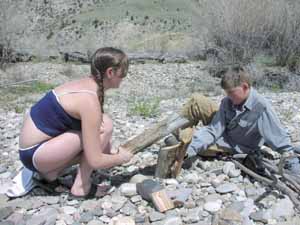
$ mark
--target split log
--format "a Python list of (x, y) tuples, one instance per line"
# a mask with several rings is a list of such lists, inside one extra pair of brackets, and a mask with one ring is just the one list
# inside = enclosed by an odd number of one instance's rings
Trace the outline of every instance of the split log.
[(151, 145), (157, 141), (175, 131), (179, 128), (184, 128), (190, 126), (192, 123), (186, 118), (176, 113), (173, 114), (173, 115), (163, 120), (158, 122), (151, 127), (147, 129), (142, 133), (136, 136), (121, 146), (127, 149), (132, 153), (136, 153)]
[(181, 143), (178, 143), (178, 144), (170, 146), (162, 147), (159, 152), (158, 157), (158, 159), (155, 172), (155, 177), (162, 178), (168, 178), (172, 176), (171, 172), (172, 170), (173, 165), (175, 164), (177, 152), (179, 151), (181, 146), (182, 146)]
[(157, 209), (158, 210), (161, 212), (164, 212), (175, 207), (174, 203), (172, 201), (167, 194), (165, 189), (162, 189), (162, 190), (155, 192), (154, 191), (151, 195), (152, 201)]

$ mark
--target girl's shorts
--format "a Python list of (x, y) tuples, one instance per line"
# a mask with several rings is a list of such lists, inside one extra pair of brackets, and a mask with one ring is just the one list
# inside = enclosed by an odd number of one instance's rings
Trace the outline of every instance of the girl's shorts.
[(39, 172), (34, 164), (34, 154), (44, 142), (41, 143), (37, 144), (28, 148), (21, 149), (20, 147), (19, 152), (20, 159), (24, 166), (29, 169), (35, 172)]

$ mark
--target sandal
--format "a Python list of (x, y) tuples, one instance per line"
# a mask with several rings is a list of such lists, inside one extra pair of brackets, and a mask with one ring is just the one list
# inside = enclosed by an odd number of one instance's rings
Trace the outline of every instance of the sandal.
[(99, 185), (92, 183), (91, 187), (88, 194), (83, 196), (79, 196), (75, 195), (70, 192), (68, 198), (69, 201), (74, 200), (82, 201), (85, 200), (96, 198), (100, 198), (104, 196), (113, 192), (115, 188), (109, 185)]

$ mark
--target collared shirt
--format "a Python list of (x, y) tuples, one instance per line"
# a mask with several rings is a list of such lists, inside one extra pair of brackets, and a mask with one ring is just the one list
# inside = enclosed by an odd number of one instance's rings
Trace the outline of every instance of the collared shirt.
[(227, 97), (223, 98), (219, 110), (214, 117), (211, 123), (207, 126), (199, 128), (195, 131), (191, 142), (187, 150), (188, 157), (195, 155), (201, 151), (207, 149), (211, 144), (216, 144), (220, 147), (229, 148), (238, 153), (248, 153), (259, 148), (264, 144), (266, 144), (274, 150), (280, 152), (293, 150), (290, 138), (286, 129), (282, 125), (269, 102), (253, 88), (251, 88), (248, 98), (243, 105), (237, 108), (233, 105), (231, 100)]

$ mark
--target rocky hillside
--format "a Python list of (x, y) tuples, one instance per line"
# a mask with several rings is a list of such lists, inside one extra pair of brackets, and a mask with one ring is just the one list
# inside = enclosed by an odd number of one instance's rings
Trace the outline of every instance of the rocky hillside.
[(115, 46), (120, 47), (130, 53), (135, 54), (150, 55), (158, 57), (164, 54), (181, 56), (193, 55), (197, 55), (197, 51), (202, 48), (202, 41), (199, 32), (199, 22), (200, 6), (198, 1), (192, 0), (181, 1), (177, 0), (153, 0), (149, 1), (129, 0), (69, 0), (65, 1), (61, 0), (45, 0), (41, 1), (23, 0), (4, 0), (0, 2), (1, 10), (0, 16), (2, 20), (0, 29), (0, 33), (5, 34), (7, 40), (11, 46), (19, 52), (26, 53), (40, 57), (56, 57), (66, 52), (79, 52), (86, 54), (101, 46)]

